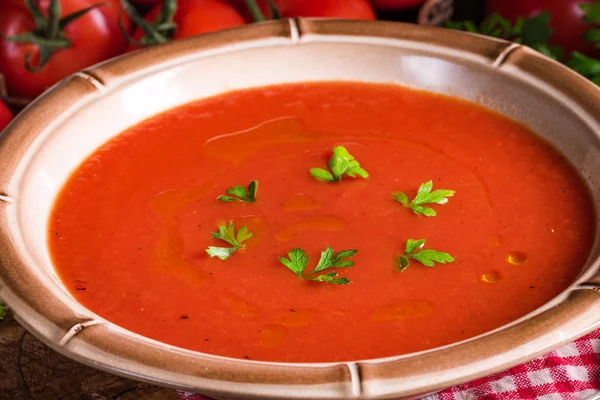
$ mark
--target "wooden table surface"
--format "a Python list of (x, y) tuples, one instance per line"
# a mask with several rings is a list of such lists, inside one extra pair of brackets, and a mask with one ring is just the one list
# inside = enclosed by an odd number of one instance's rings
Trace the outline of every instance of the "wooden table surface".
[(0, 321), (0, 400), (166, 400), (180, 400), (175, 390), (161, 388), (119, 377), (82, 365), (63, 356), (50, 349), (30, 334), (9, 315)]

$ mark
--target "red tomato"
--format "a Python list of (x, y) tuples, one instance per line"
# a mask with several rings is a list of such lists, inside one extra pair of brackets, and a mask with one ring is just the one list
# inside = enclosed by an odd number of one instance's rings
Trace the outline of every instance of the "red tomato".
[(413, 7), (423, 4), (426, 0), (370, 0), (375, 9), (388, 11), (389, 10), (398, 10), (405, 9)]
[(520, 16), (526, 17), (535, 15), (543, 11), (548, 11), (551, 16), (551, 25), (554, 30), (550, 42), (554, 45), (561, 46), (567, 55), (572, 51), (578, 51), (592, 56), (598, 53), (594, 46), (583, 41), (582, 35), (593, 26), (582, 21), (583, 12), (577, 5), (581, 3), (589, 3), (590, 1), (584, 0), (487, 0), (486, 7), (487, 14), (495, 12), (508, 19), (513, 20)]
[[(193, 36), (201, 34), (242, 25), (246, 23), (241, 14), (232, 6), (220, 0), (179, 0), (176, 12), (172, 20), (177, 24), (177, 29), (174, 35), (171, 39), (176, 39)], [(144, 19), (150, 22), (156, 21), (161, 11), (161, 5), (159, 4), (152, 8), (146, 15)], [(138, 40), (142, 38), (143, 34), (142, 30), (138, 26), (133, 35), (133, 39)], [(139, 47), (131, 45), (130, 50)]]
[(238, 11), (243, 12), (246, 10), (246, 4), (245, 0), (226, 0), (228, 3), (232, 5), (238, 9)]
[[(111, 16), (114, 21), (121, 19), (121, 23), (128, 32), (130, 31), (132, 25), (130, 20), (126, 13), (122, 12), (122, 8), (120, 0), (105, 0), (101, 2), (105, 4), (101, 8), (107, 15)], [(46, 2), (49, 0), (44, 0), (42, 1)]]
[[(376, 20), (376, 15), (374, 10), (368, 0), (274, 0), (283, 18), (304, 17), (324, 17), (353, 19), (372, 20)], [(268, 8), (266, 0), (256, 0), (261, 8), (266, 18), (273, 18)], [(248, 20), (253, 21), (253, 19), (246, 7), (244, 6)]]
[[(71, 47), (57, 49), (43, 68), (37, 72), (30, 71), (26, 68), (25, 61), (27, 54), (31, 54), (31, 66), (38, 67), (39, 59), (38, 46), (30, 43), (17, 43), (2, 38), (6, 36), (11, 36), (33, 31), (36, 27), (30, 12), (21, 0), (4, 0), (0, 14), (0, 72), (5, 75), (9, 92), (14, 95), (23, 97), (34, 98), (61, 79), (84, 68), (122, 53), (126, 45), (125, 40), (119, 30), (117, 18), (120, 9), (113, 0), (102, 6), (92, 10), (68, 24), (64, 30), (64, 34), (71, 42)], [(96, 0), (61, 0), (61, 17), (91, 6), (96, 3)], [(50, 0), (37, 0), (45, 16)]]
[(139, 4), (147, 6), (150, 6), (154, 5), (162, 3), (161, 2), (161, 0), (131, 0), (132, 3)]
[(11, 120), (12, 120), (13, 116), (11, 112), (5, 104), (4, 102), (0, 101), (0, 132), (6, 127)]

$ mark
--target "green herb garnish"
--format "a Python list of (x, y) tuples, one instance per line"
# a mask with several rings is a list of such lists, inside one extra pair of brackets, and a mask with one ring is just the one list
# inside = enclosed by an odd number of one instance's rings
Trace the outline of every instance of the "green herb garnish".
[(305, 252), (301, 249), (295, 248), (287, 253), (289, 258), (279, 257), (280, 262), (302, 279), (324, 282), (335, 284), (347, 284), (351, 281), (346, 278), (337, 278), (337, 272), (331, 272), (315, 276), (316, 273), (332, 268), (346, 268), (354, 265), (354, 261), (342, 260), (355, 255), (358, 250), (345, 250), (341, 251), (336, 254), (332, 248), (328, 246), (321, 254), (319, 262), (313, 271), (305, 275), (304, 274), (309, 259)]
[(314, 168), (310, 169), (310, 174), (318, 180), (330, 182), (336, 182), (341, 180), (345, 176), (355, 178), (357, 175), (366, 179), (369, 175), (365, 170), (361, 168), (359, 162), (355, 160), (353, 156), (349, 153), (345, 147), (341, 146), (337, 146), (333, 148), (333, 154), (328, 163), (329, 171), (321, 168)]
[(570, 58), (565, 64), (570, 68), (587, 78), (597, 85), (600, 85), (600, 60), (593, 58), (587, 56), (581, 53), (577, 52), (572, 52)]
[[(597, 85), (600, 85), (600, 60), (585, 55), (574, 50), (565, 64), (570, 68), (584, 76), (593, 82)], [(600, 1), (595, 1), (592, 3), (581, 3), (578, 5), (584, 13), (583, 20), (588, 23), (592, 23), (598, 25), (600, 24)], [(583, 37), (584, 41), (594, 44), (594, 48), (600, 48), (600, 28), (594, 27), (586, 31)]]
[[(591, 3), (578, 3), (579, 8), (583, 11), (583, 22), (590, 23), (600, 25), (600, 1), (597, 0)], [(600, 48), (600, 30), (597, 28), (592, 28), (585, 32), (583, 37), (585, 41), (589, 42), (594, 44), (596, 48)]]
[(416, 251), (424, 247), (426, 240), (422, 239), (416, 240), (408, 239), (405, 245), (405, 249), (404, 254), (396, 258), (395, 261), (400, 272), (404, 271), (409, 266), (409, 259), (415, 260), (427, 267), (433, 267), (435, 262), (443, 264), (454, 261), (454, 258), (450, 254), (429, 249)]
[(0, 320), (2, 320), (7, 314), (6, 309), (5, 311), (5, 306), (1, 305), (0, 306)]
[(518, 17), (513, 24), (507, 19), (496, 13), (492, 14), (487, 18), (478, 26), (470, 21), (447, 21), (444, 26), (451, 29), (460, 30), (510, 40), (528, 46), (554, 59), (559, 60), (564, 57), (562, 48), (550, 45), (549, 40), (552, 34), (553, 30), (550, 24), (550, 15), (546, 10), (531, 17)]
[(227, 259), (236, 251), (246, 246), (241, 243), (243, 242), (251, 237), (252, 235), (244, 225), (238, 229), (236, 234), (233, 222), (229, 222), (229, 225), (219, 224), (219, 232), (212, 232), (211, 234), (212, 238), (219, 239), (231, 244), (234, 247), (219, 247), (209, 246), (206, 252), (212, 257), (217, 257), (223, 260)]
[(423, 204), (444, 204), (448, 202), (448, 197), (452, 197), (456, 191), (444, 189), (435, 190), (431, 192), (433, 184), (431, 180), (420, 185), (416, 197), (408, 204), (408, 198), (406, 194), (402, 192), (394, 192), (392, 195), (392, 199), (399, 202), (406, 207), (412, 209), (413, 212), (418, 215), (422, 214), (428, 217), (432, 216), (436, 216), (436, 211), (429, 207), (424, 207)]
[(247, 188), (240, 186), (235, 186), (226, 190), (226, 193), (233, 196), (220, 195), (217, 199), (224, 202), (230, 202), (234, 201), (243, 202), (256, 202), (256, 195), (258, 187), (258, 181), (252, 180), (249, 184)]

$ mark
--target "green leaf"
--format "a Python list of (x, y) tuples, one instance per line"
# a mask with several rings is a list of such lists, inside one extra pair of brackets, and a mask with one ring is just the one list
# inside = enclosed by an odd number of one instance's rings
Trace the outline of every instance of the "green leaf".
[(332, 266), (332, 267), (339, 268), (347, 268), (352, 266), (356, 264), (352, 261), (346, 260), (342, 261), (335, 262)]
[(247, 192), (245, 187), (241, 186), (234, 186), (234, 187), (227, 189), (226, 192), (228, 194), (239, 197), (244, 200), (248, 198), (249, 196)]
[(600, 29), (598, 28), (592, 28), (585, 32), (583, 37), (586, 42), (592, 43), (596, 43), (600, 42)]
[(428, 207), (418, 206), (418, 210), (417, 214), (421, 214), (428, 217), (436, 216), (437, 214), (435, 210), (431, 208)]
[(252, 237), (252, 233), (249, 232), (246, 226), (243, 226), (237, 230), (236, 240), (238, 244), (242, 243), (246, 240)]
[(256, 195), (258, 188), (258, 181), (252, 180), (249, 185), (247, 189), (242, 186), (235, 186), (226, 190), (226, 193), (233, 196), (220, 195), (217, 199), (224, 202), (230, 202), (234, 201), (243, 202), (256, 202)]
[(550, 22), (551, 18), (549, 12), (544, 11), (532, 17), (525, 19), (522, 30), (522, 43), (527, 46), (534, 47), (541, 44), (546, 44), (552, 34), (552, 29), (550, 26)]
[(409, 265), (409, 261), (407, 257), (405, 256), (399, 256), (395, 258), (395, 262), (398, 267), (398, 271), (401, 272), (403, 272)]
[(489, 36), (501, 38), (508, 38), (520, 33), (522, 24), (513, 28), (510, 21), (497, 13), (492, 13), (487, 19), (483, 21), (480, 25), (479, 33)]
[(321, 252), (320, 260), (315, 268), (312, 272), (312, 273), (316, 273), (321, 271), (332, 267), (333, 263), (333, 259), (335, 254), (333, 249), (329, 246), (326, 249)]
[(308, 257), (304, 251), (298, 248), (293, 248), (288, 254), (289, 259), (280, 256), (279, 261), (301, 278), (308, 263)]
[(346, 278), (336, 278), (338, 274), (335, 272), (331, 272), (325, 275), (320, 275), (311, 279), (314, 281), (318, 281), (330, 283), (335, 284), (348, 284), (352, 281)]
[(549, 40), (552, 34), (553, 30), (550, 24), (551, 20), (551, 16), (546, 10), (536, 15), (526, 18), (518, 17), (513, 24), (507, 19), (496, 13), (492, 14), (482, 22), (478, 29), (472, 22), (464, 21), (460, 23), (452, 22), (446, 24), (447, 27), (504, 39), (509, 40), (526, 45), (544, 54), (557, 60), (561, 60), (564, 55), (562, 48), (550, 45)]
[(416, 215), (424, 215), (428, 217), (436, 216), (436, 211), (431, 208), (422, 206), (425, 204), (444, 204), (448, 202), (448, 198), (454, 195), (455, 191), (451, 190), (443, 189), (432, 191), (433, 185), (431, 180), (420, 185), (416, 196), (409, 204), (407, 196), (402, 192), (394, 192), (392, 195), (392, 199), (399, 202), (404, 206), (411, 209)]
[(236, 251), (246, 246), (241, 243), (253, 236), (244, 225), (238, 229), (237, 234), (236, 233), (234, 225), (231, 220), (228, 225), (220, 224), (218, 227), (218, 232), (211, 232), (211, 238), (222, 240), (233, 246), (229, 248), (209, 246), (206, 252), (212, 257), (217, 257), (224, 261), (228, 258)]
[(578, 5), (584, 13), (583, 20), (586, 22), (591, 23), (600, 24), (600, 2), (596, 1), (591, 2), (593, 3), (579, 3)]
[(573, 52), (570, 58), (567, 62), (567, 66), (588, 78), (592, 79), (596, 75), (600, 74), (600, 60), (595, 59), (578, 52)]
[(299, 277), (305, 279), (336, 284), (346, 284), (351, 282), (346, 278), (337, 278), (337, 272), (332, 272), (314, 277), (314, 274), (330, 268), (346, 268), (354, 265), (353, 261), (343, 259), (356, 255), (357, 250), (343, 250), (336, 254), (332, 248), (329, 246), (321, 252), (320, 260), (314, 270), (304, 276), (305, 269), (308, 263), (308, 257), (304, 251), (298, 248), (292, 249), (288, 254), (289, 259), (284, 257), (280, 257), (279, 261)]
[(206, 251), (209, 255), (211, 257), (217, 257), (222, 260), (225, 260), (229, 258), (233, 253), (239, 249), (238, 247), (233, 247), (229, 248), (219, 247), (209, 246)]
[(5, 307), (6, 306), (0, 305), (0, 320), (2, 320), (7, 314)]
[(563, 49), (557, 46), (551, 46), (544, 44), (538, 44), (531, 47), (533, 48), (539, 52), (551, 58), (556, 60), (560, 60), (564, 57), (564, 53)]
[(328, 171), (320, 168), (313, 168), (309, 170), (309, 171), (311, 175), (312, 176), (318, 180), (332, 182), (336, 181), (332, 174)]
[(392, 194), (392, 199), (399, 202), (406, 207), (408, 207), (408, 198), (406, 194), (402, 192), (395, 192), (393, 193)]
[(343, 250), (337, 253), (334, 258), (333, 260), (334, 262), (335, 263), (344, 258), (352, 257), (356, 254), (358, 250), (354, 249), (350, 249), (352, 250)]
[(457, 30), (465, 30), (463, 21), (455, 21), (449, 20), (445, 22), (444, 21), (443, 27), (450, 29)]
[(447, 262), (453, 262), (454, 258), (450, 255), (448, 253), (435, 251), (435, 250), (426, 249), (415, 253), (410, 254), (409, 257), (419, 262), (428, 267), (433, 267), (435, 262), (443, 264)]
[(442, 189), (431, 192), (433, 184), (431, 180), (419, 186), (417, 195), (413, 201), (415, 203), (420, 205), (433, 203), (440, 204), (444, 204), (448, 202), (448, 197), (452, 197), (456, 191), (450, 190)]
[(258, 182), (257, 180), (253, 180), (249, 183), (248, 188), (248, 192), (250, 197), (256, 201), (256, 196), (258, 188)]
[(320, 168), (314, 168), (310, 169), (310, 174), (317, 179), (329, 182), (339, 181), (345, 176), (353, 178), (359, 176), (366, 179), (369, 175), (367, 173), (347, 150), (344, 146), (337, 146), (333, 148), (333, 154), (328, 162), (328, 166), (331, 172), (325, 170)]
[(328, 246), (324, 251), (322, 251), (320, 259), (315, 269), (310, 273), (313, 274), (319, 272), (323, 270), (336, 267), (337, 268), (346, 268), (354, 265), (355, 263), (352, 261), (342, 259), (346, 258), (351, 257), (356, 254), (357, 250), (346, 250), (340, 251), (337, 255), (332, 248)]
[(416, 250), (423, 247), (426, 241), (425, 239), (414, 240), (412, 239), (408, 239), (405, 244), (405, 254), (410, 254)]
[(419, 250), (425, 245), (426, 239), (420, 239), (416, 240), (412, 239), (408, 239), (405, 244), (405, 250), (403, 255), (396, 257), (394, 261), (398, 268), (398, 271), (403, 272), (409, 265), (409, 259), (415, 260), (428, 267), (433, 267), (437, 263), (443, 264), (454, 261), (454, 259), (450, 254), (429, 249)]
[(231, 220), (227, 226), (222, 224), (218, 226), (219, 232), (212, 232), (211, 234), (212, 238), (223, 240), (230, 244), (234, 246), (240, 246), (236, 239), (235, 234), (235, 229), (234, 225)]

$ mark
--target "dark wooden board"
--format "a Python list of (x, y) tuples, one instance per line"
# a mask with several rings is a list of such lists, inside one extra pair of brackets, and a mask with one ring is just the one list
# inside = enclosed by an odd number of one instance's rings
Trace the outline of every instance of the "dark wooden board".
[(157, 387), (123, 378), (88, 367), (67, 358), (50, 349), (29, 333), (9, 315), (0, 322), (0, 400), (179, 400), (180, 398), (175, 390)]

